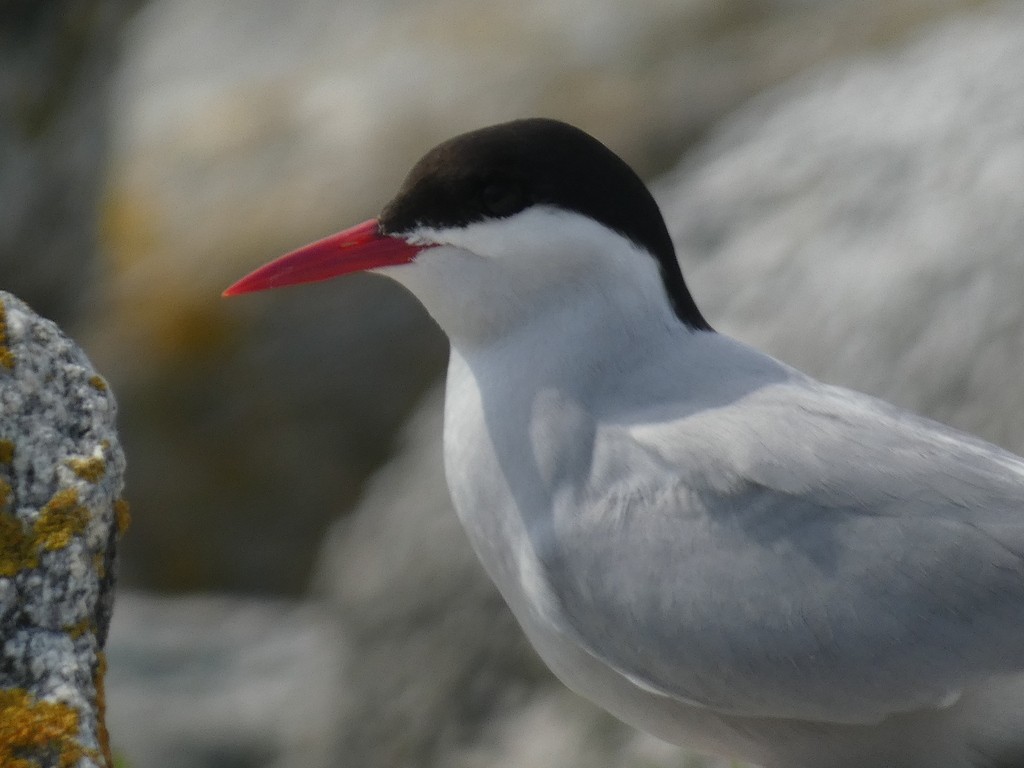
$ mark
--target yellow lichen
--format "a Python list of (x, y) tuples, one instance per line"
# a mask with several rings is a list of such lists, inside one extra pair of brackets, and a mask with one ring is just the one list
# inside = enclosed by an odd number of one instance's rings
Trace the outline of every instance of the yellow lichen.
[(92, 557), (92, 565), (99, 578), (104, 578), (106, 574), (105, 557), (104, 553), (100, 552), (95, 552)]
[(97, 665), (94, 678), (94, 685), (96, 692), (96, 709), (98, 717), (98, 730), (97, 737), (107, 766), (113, 766), (114, 762), (112, 756), (109, 733), (106, 724), (105, 676), (107, 669), (107, 661), (105, 652), (97, 651)]
[(88, 383), (97, 390), (102, 392), (107, 390), (108, 386), (105, 380), (101, 376), (97, 375), (93, 375), (88, 379)]
[(13, 441), (6, 439), (0, 439), (0, 464), (5, 464), (10, 465), (13, 461), (15, 447)]
[(96, 760), (99, 756), (95, 750), (85, 748), (75, 739), (79, 734), (79, 713), (67, 704), (58, 702), (38, 701), (23, 688), (0, 689), (0, 764), (6, 768), (38, 768), (40, 763), (37, 757), (42, 758), (57, 751), (59, 768), (70, 768), (86, 757)]
[[(57, 492), (41, 510), (35, 522), (29, 527), (4, 507), (10, 496), (10, 486), (0, 478), (0, 518), (0, 576), (12, 576), (20, 571), (39, 567), (39, 555), (42, 550), (58, 550), (69, 546), (73, 537), (83, 532), (90, 518), (90, 511), (79, 503), (78, 493), (73, 489), (65, 489)], [(126, 502), (119, 500), (115, 504), (118, 531), (122, 534), (130, 519)], [(103, 558), (102, 553), (98, 553), (101, 563)]]
[(79, 503), (78, 493), (73, 489), (64, 489), (57, 492), (42, 509), (38, 519), (33, 527), (36, 539), (40, 546), (48, 550), (58, 550), (67, 547), (73, 536), (82, 532), (89, 520), (89, 510)]
[(20, 571), (37, 567), (40, 549), (55, 550), (67, 547), (73, 536), (82, 533), (89, 519), (88, 509), (79, 504), (77, 492), (71, 488), (57, 492), (42, 509), (38, 518), (29, 531), (18, 517), (3, 509), (9, 499), (10, 487), (5, 481), (0, 480), (0, 497), (4, 501), (0, 506), (0, 576), (12, 576)]
[(37, 567), (38, 563), (38, 552), (32, 536), (27, 533), (21, 521), (12, 514), (6, 511), (0, 511), (0, 577), (10, 577), (25, 569)]
[(106, 469), (106, 463), (101, 457), (91, 457), (89, 458), (74, 458), (67, 461), (68, 465), (77, 476), (89, 482), (94, 483), (98, 482), (104, 474)]
[(0, 365), (9, 369), (13, 369), (15, 363), (15, 359), (14, 355), (8, 347), (7, 331), (6, 310), (4, 303), (0, 300)]
[(1, 477), (0, 480), (0, 509), (8, 508), (13, 490), (9, 483)]
[(131, 517), (130, 506), (128, 501), (123, 498), (118, 498), (114, 503), (114, 508), (118, 533), (123, 536), (131, 525)]
[(72, 640), (76, 640), (88, 632), (92, 632), (94, 628), (92, 619), (87, 617), (81, 620), (73, 625), (64, 627), (63, 630)]

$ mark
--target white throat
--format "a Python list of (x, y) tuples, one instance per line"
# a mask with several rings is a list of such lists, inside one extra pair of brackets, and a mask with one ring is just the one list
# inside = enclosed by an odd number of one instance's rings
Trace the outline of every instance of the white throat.
[(655, 259), (627, 239), (582, 215), (547, 206), (536, 206), (506, 219), (485, 221), (458, 228), (417, 230), (405, 239), (437, 245), (425, 251), (411, 264), (377, 270), (405, 286), (419, 299), (449, 337), (453, 346), (465, 352), (479, 347), (505, 343), (526, 333), (568, 351), (586, 338), (588, 345), (600, 348), (622, 339), (653, 334), (680, 325), (670, 306)]

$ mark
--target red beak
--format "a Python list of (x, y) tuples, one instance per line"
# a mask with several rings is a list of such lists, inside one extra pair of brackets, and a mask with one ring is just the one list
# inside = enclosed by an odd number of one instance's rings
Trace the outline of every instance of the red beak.
[(289, 253), (259, 268), (227, 288), (222, 295), (231, 296), (290, 285), (320, 281), (344, 274), (376, 268), (410, 263), (420, 251), (430, 246), (413, 246), (402, 239), (380, 234), (377, 219), (371, 219), (360, 224)]

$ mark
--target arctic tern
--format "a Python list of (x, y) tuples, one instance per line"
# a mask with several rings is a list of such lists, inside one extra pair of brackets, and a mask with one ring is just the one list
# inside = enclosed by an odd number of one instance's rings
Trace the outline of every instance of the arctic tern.
[(459, 135), (426, 153), (380, 216), (291, 253), (257, 270), (224, 292), (233, 295), (367, 270), (387, 276), (414, 294), (451, 340), (443, 431), (446, 474), (454, 505), (477, 554), (539, 654), (565, 684), (623, 720), (668, 741), (774, 768), (1007, 768), (1024, 766), (1024, 460), (1001, 449), (863, 394), (824, 384), (711, 329), (688, 292), (661, 212), (644, 184), (625, 162), (588, 134), (558, 121), (528, 118)]

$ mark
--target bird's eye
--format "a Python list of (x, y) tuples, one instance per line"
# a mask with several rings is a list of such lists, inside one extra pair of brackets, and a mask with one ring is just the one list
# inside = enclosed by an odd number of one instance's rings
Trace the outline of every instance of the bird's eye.
[(487, 183), (482, 192), (482, 201), (487, 211), (491, 214), (498, 217), (506, 217), (518, 212), (526, 206), (526, 198), (523, 188), (517, 183), (513, 181), (501, 180)]

